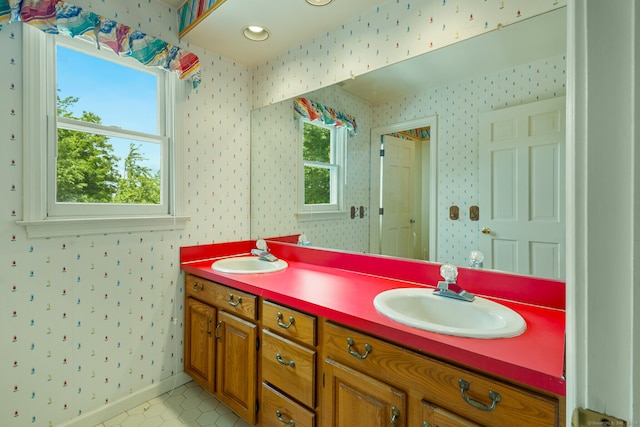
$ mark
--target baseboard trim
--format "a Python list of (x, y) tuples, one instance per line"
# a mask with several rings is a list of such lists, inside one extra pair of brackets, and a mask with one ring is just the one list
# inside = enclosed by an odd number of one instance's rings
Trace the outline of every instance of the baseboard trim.
[(170, 377), (146, 388), (142, 389), (115, 401), (110, 404), (87, 413), (63, 422), (56, 425), (60, 427), (85, 427), (89, 425), (95, 426), (100, 424), (147, 401), (159, 396), (173, 389), (181, 386), (192, 380), (187, 374), (181, 372), (176, 375)]

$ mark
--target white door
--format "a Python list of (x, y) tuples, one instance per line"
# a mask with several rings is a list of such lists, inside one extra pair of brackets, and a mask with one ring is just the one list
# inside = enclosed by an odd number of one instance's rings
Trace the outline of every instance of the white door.
[(403, 139), (390, 136), (383, 136), (384, 155), (382, 162), (382, 201), (383, 213), (381, 219), (381, 254), (403, 257), (414, 257), (416, 238), (414, 231), (415, 222), (413, 218), (414, 212), (413, 170), (414, 158), (414, 143)]
[(479, 158), (480, 162), (480, 250), (485, 254), (485, 267), (506, 271), (564, 280), (565, 269), (565, 98), (561, 97), (485, 113), (480, 116)]

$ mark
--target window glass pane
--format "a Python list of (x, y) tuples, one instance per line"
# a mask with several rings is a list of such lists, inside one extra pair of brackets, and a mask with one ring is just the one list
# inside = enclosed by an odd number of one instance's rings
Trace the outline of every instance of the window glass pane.
[(158, 134), (157, 75), (122, 65), (58, 45), (56, 50), (57, 72), (57, 95), (66, 108), (58, 113), (63, 116), (105, 125), (152, 134)]
[(56, 202), (61, 203), (112, 203), (135, 204), (159, 204), (161, 185), (160, 174), (161, 144), (113, 137), (58, 128), (58, 156), (56, 162)]
[(304, 122), (304, 126), (303, 137), (304, 141), (303, 146), (303, 160), (319, 162), (330, 163), (331, 157), (331, 133), (330, 129)]
[(320, 167), (305, 165), (304, 170), (305, 187), (304, 196), (304, 203), (308, 205), (321, 204), (329, 204), (331, 201), (331, 174), (330, 169)]

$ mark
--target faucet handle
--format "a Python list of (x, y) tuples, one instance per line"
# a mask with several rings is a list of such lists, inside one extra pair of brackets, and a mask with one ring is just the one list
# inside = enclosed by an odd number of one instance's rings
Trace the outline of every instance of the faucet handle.
[(256, 248), (261, 250), (264, 251), (268, 251), (268, 247), (266, 241), (263, 239), (258, 239), (256, 242)]
[(440, 272), (441, 276), (445, 279), (446, 282), (451, 283), (455, 283), (458, 274), (458, 270), (457, 267), (449, 263), (444, 263), (440, 268)]

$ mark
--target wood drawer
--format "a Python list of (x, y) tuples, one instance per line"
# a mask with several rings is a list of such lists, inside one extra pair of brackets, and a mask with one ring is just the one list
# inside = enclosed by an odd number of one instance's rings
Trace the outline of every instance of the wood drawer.
[(217, 283), (191, 275), (187, 275), (185, 281), (186, 296), (194, 298), (210, 305), (216, 306), (222, 310), (232, 313), (249, 320), (257, 320), (257, 297)]
[[(422, 355), (387, 342), (347, 328), (327, 322), (324, 331), (324, 357), (329, 357), (376, 378), (386, 381), (392, 385), (408, 387), (421, 394), (425, 400), (470, 420), (488, 426), (501, 426), (514, 424), (541, 427), (556, 426), (561, 424), (558, 400), (529, 390)], [(492, 400), (489, 395), (497, 392), (500, 396), (500, 400), (491, 411), (479, 409), (464, 400), (460, 380), (467, 383), (464, 395), (469, 399), (490, 407)], [(350, 354), (349, 348), (364, 355), (369, 350), (365, 358), (361, 359)]]
[(281, 427), (284, 425), (295, 425), (297, 427), (315, 427), (315, 413), (307, 409), (303, 406), (292, 400), (266, 383), (262, 383), (260, 417), (260, 427)]
[(316, 352), (294, 342), (281, 337), (263, 328), (262, 335), (262, 380), (276, 387), (305, 405), (311, 408), (315, 407), (315, 380)]
[(269, 301), (262, 301), (262, 323), (264, 327), (293, 340), (313, 347), (316, 343), (316, 317), (277, 304)]

